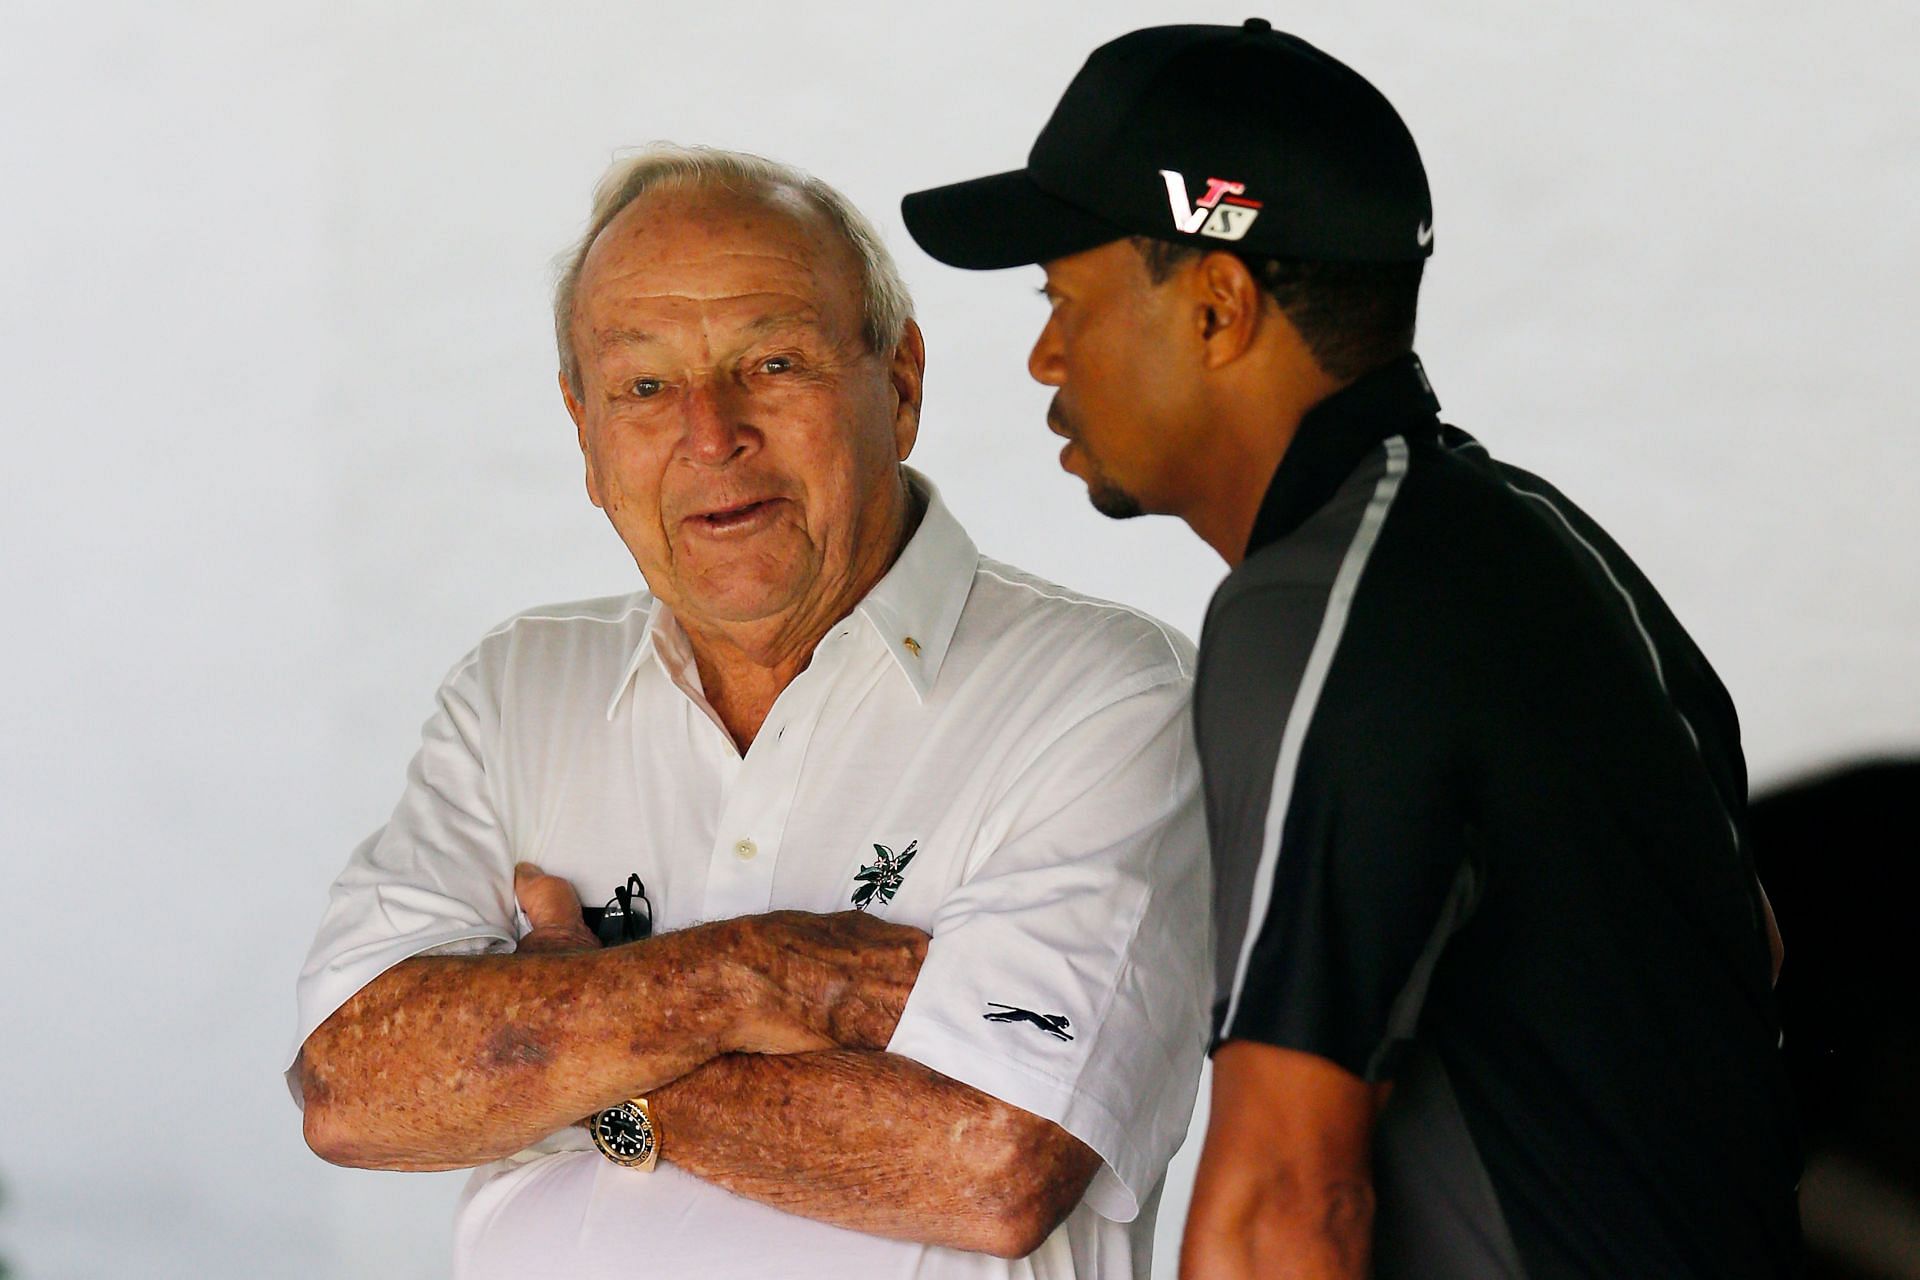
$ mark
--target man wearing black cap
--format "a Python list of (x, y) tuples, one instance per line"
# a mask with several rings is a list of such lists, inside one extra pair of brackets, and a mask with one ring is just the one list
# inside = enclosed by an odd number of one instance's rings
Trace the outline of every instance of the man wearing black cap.
[(1446, 425), (1412, 345), (1418, 279), (1435, 237), (1426, 177), (1411, 136), (1385, 98), (1345, 65), (1256, 19), (1239, 28), (1176, 26), (1134, 32), (1098, 49), (1068, 89), (1022, 170), (915, 194), (903, 206), (910, 232), (937, 259), (972, 269), (1041, 263), (1053, 311), (1029, 361), (1033, 377), (1058, 389), (1047, 417), (1101, 512), (1177, 514), (1233, 566), (1205, 620), (1195, 709), (1216, 867), (1217, 983), (1214, 1103), (1182, 1256), (1185, 1274), (1197, 1276), (1765, 1276), (1797, 1268), (1797, 1157), (1770, 990), (1779, 944), (1744, 842), (1745, 775), (1733, 705), (1710, 667), (1643, 575), (1595, 523), (1545, 481), (1496, 461), (1468, 434)]

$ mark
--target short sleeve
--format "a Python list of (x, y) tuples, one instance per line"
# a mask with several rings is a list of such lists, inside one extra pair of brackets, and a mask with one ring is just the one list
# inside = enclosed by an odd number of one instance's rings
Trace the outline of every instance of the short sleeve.
[[(293, 1061), (312, 1032), (365, 985), (401, 961), (425, 953), (454, 954), (511, 949), (518, 935), (511, 885), (512, 858), (488, 783), (486, 758), (497, 735), (498, 715), (482, 683), (478, 653), (457, 666), (439, 690), (436, 710), (424, 726), (421, 746), (409, 765), (405, 790), (388, 823), (356, 848), (331, 890), (328, 905), (296, 985), (298, 1027), (288, 1059)], [(287, 1079), (296, 1101), (301, 1101), (297, 1073), (289, 1066)]]
[(1335, 648), (1318, 631), (1326, 607), (1324, 593), (1282, 585), (1249, 593), (1211, 620), (1196, 702), (1216, 886), (1215, 1040), (1248, 1039), (1318, 1055), (1370, 1081), (1389, 1078), (1414, 1035), (1431, 976), (1446, 944), (1471, 911), (1482, 883), (1456, 775), (1462, 758), (1451, 742), (1452, 720), (1418, 662), (1404, 661), (1370, 632), (1359, 608)]
[(1170, 677), (1086, 715), (1047, 746), (1011, 788), (993, 818), (1007, 833), (974, 873), (940, 904), (929, 950), (889, 1049), (1012, 1105), (1053, 1121), (1097, 1152), (1105, 1162), (1088, 1191), (1087, 1202), (1106, 1219), (1130, 1222), (1148, 1199), (1187, 1130), (1204, 1055), (1210, 936), (1207, 913), (1208, 872), (1185, 678)]

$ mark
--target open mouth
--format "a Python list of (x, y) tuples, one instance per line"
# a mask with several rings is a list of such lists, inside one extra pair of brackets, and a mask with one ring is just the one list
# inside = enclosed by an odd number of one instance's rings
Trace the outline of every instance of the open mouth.
[(722, 534), (752, 531), (769, 522), (781, 499), (773, 498), (742, 503), (691, 516), (686, 523), (706, 533)]

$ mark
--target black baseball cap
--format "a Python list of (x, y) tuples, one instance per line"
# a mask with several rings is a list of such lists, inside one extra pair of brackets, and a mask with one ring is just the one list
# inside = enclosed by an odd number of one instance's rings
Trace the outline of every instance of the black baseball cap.
[(955, 267), (990, 269), (1045, 262), (1132, 235), (1271, 257), (1337, 262), (1412, 262), (1432, 251), (1432, 207), (1425, 172), (1411, 135), (1387, 100), (1359, 74), (1306, 42), (1254, 17), (1241, 26), (1177, 25), (1135, 30), (1096, 49), (1071, 83), (1033, 146), (1026, 168), (909, 194), (901, 205), (907, 228), (926, 253)]

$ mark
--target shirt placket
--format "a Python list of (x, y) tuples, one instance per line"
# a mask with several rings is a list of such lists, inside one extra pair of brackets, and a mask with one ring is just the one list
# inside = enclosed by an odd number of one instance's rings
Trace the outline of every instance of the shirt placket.
[(777, 867), (812, 734), (845, 663), (853, 637), (845, 623), (822, 640), (808, 668), (781, 692), (762, 728), (728, 780), (709, 858), (704, 919), (718, 919), (764, 913), (772, 908)]

